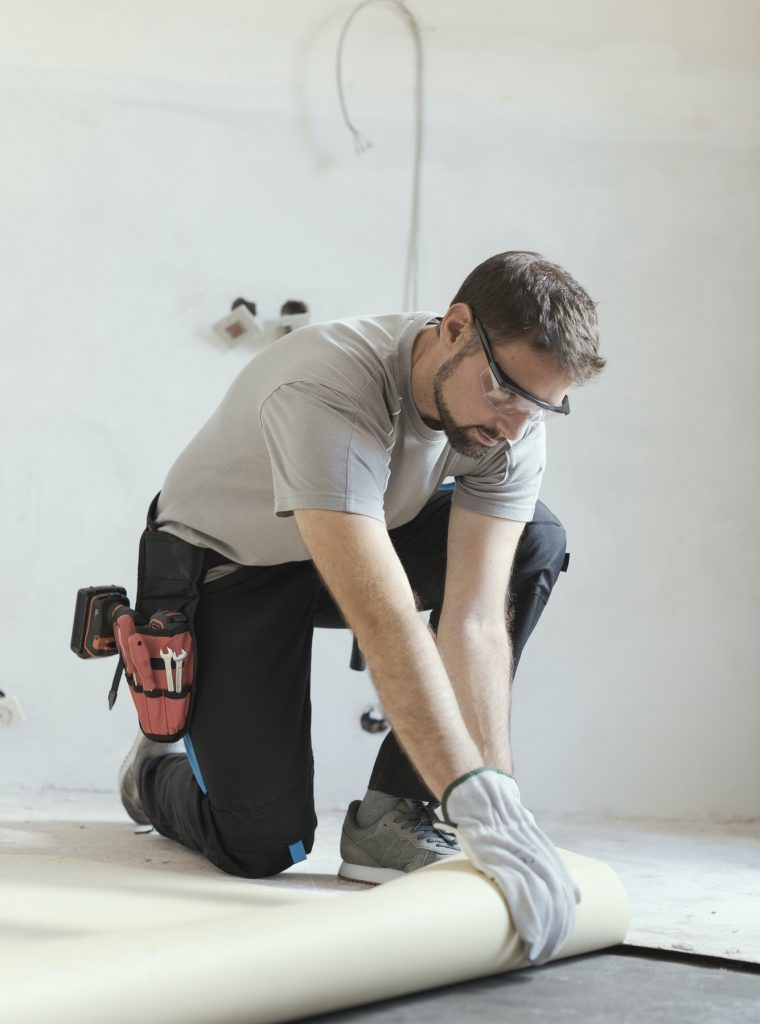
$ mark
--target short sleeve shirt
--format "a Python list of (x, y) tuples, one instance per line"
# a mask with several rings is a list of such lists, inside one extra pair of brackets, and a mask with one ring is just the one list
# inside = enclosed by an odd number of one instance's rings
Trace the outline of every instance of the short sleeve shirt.
[(197, 545), (211, 547), (237, 564), (270, 565), (310, 558), (293, 519), (294, 509), (314, 508), (370, 515), (391, 529), (413, 520), (446, 478), (455, 478), (453, 503), (475, 512), (525, 522), (533, 516), (545, 463), (544, 423), (531, 424), (519, 442), (498, 444), (482, 458), (463, 456), (452, 449), (444, 432), (425, 426), (411, 398), (412, 347), (419, 332), (436, 318), (432, 312), (346, 319), (311, 325), (287, 335), (257, 354), (238, 375), (213, 414), (171, 467), (161, 492), (157, 521), (159, 526)]

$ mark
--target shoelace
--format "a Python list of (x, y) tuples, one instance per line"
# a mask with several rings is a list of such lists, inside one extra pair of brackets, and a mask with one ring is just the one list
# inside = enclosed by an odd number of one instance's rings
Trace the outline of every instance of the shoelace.
[(435, 826), (435, 809), (420, 800), (407, 800), (409, 810), (396, 813), (394, 820), (410, 831), (416, 833), (439, 846), (453, 847), (457, 845), (456, 836), (452, 833), (446, 832)]

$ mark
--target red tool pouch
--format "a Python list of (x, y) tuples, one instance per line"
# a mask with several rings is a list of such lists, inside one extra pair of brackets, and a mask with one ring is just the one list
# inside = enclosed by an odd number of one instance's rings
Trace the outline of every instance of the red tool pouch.
[(171, 611), (156, 612), (147, 623), (131, 609), (121, 607), (114, 618), (114, 635), (142, 731), (150, 739), (169, 743), (181, 738), (188, 729), (194, 693), (195, 656), (193, 635), (183, 614)]

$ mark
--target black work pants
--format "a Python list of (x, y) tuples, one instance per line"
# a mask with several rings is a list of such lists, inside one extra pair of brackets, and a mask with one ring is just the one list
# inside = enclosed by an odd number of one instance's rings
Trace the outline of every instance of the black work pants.
[[(157, 831), (201, 853), (226, 872), (253, 878), (276, 874), (294, 863), (293, 849), (301, 843), (306, 854), (312, 849), (317, 820), (314, 810), (310, 688), (312, 634), (315, 626), (342, 627), (343, 619), (310, 560), (265, 567), (245, 567), (201, 587), (195, 625), (198, 644), (198, 686), (190, 736), (206, 792), (200, 787), (186, 756), (170, 756), (148, 761), (142, 772), (142, 803)], [(532, 523), (527, 524), (517, 548), (510, 586), (510, 630), (515, 668), (565, 561), (565, 531), (554, 515), (539, 501)], [(390, 531), (390, 536), (422, 609), (431, 609), (431, 625), (436, 628), (443, 599), (451, 492), (437, 492), (413, 521)], [(381, 746), (369, 784), (371, 788), (406, 798), (433, 798), (390, 731)], [(363, 788), (357, 779), (357, 796)]]

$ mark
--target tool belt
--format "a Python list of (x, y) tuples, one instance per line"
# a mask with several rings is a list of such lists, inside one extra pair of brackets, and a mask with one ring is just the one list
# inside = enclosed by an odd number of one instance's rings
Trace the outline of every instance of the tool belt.
[(214, 551), (197, 547), (157, 527), (155, 520), (159, 495), (155, 496), (148, 510), (146, 527), (141, 536), (139, 550), (137, 592), (134, 610), (123, 604), (113, 614), (113, 629), (119, 661), (109, 696), (109, 708), (114, 705), (122, 672), (125, 674), (142, 732), (151, 740), (170, 743), (180, 739), (189, 730), (197, 682), (196, 677), (198, 657), (194, 618), (199, 598), (199, 585), (207, 569), (228, 560)]

